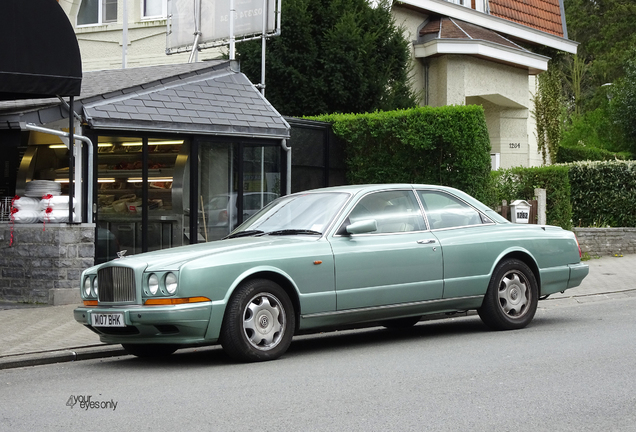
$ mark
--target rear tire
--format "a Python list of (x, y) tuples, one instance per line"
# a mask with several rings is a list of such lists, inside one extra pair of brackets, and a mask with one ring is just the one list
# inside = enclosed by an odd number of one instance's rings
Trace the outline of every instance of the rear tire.
[(222, 347), (230, 357), (240, 361), (264, 361), (277, 359), (286, 352), (291, 342), (295, 328), (295, 315), (292, 303), (287, 294), (279, 285), (272, 281), (264, 279), (255, 279), (246, 282), (239, 286), (228, 302), (221, 331), (220, 340)]
[(143, 358), (162, 357), (170, 355), (176, 351), (179, 347), (178, 345), (164, 344), (122, 344), (122, 347), (130, 354), (139, 357)]
[(508, 259), (501, 262), (496, 268), (492, 276), (481, 308), (478, 309), (478, 313), (483, 322), (493, 330), (508, 330), (524, 328), (531, 322), (536, 312), (538, 301), (538, 285), (534, 274), (526, 264), (517, 259)]

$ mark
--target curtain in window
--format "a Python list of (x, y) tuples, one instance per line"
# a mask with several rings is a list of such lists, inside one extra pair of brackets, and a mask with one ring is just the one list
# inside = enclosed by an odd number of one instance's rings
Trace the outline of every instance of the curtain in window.
[(144, 17), (163, 16), (164, 12), (163, 11), (163, 6), (164, 0), (144, 0)]
[(77, 25), (95, 24), (99, 22), (99, 0), (82, 0), (77, 17)]

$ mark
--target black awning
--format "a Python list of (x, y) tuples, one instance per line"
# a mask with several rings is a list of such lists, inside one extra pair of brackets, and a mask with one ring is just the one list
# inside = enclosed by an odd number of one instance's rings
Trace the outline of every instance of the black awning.
[(29, 99), (56, 96), (76, 96), (80, 95), (82, 74), (81, 58), (78, 43), (72, 26), (63, 10), (56, 0), (1, 0), (0, 5), (0, 48), (2, 52), (0, 56), (0, 100)]

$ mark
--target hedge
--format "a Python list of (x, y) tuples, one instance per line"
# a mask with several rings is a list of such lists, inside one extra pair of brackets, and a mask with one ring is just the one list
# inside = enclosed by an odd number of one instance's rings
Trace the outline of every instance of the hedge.
[(416, 183), (445, 185), (460, 189), (483, 201), (491, 200), (491, 178), (490, 143), (483, 108), (479, 106), (445, 106), (441, 107), (422, 107), (405, 110), (359, 114), (337, 114), (314, 117), (310, 119), (332, 123), (333, 133), (344, 142), (347, 166), (347, 181), (352, 184), (377, 183)]
[(534, 199), (534, 188), (541, 188), (546, 189), (546, 216), (547, 224), (559, 226), (565, 229), (570, 229), (572, 225), (572, 208), (569, 175), (569, 169), (567, 165), (554, 165), (542, 167), (519, 167), (508, 169), (502, 169), (492, 172), (495, 202), (490, 204), (493, 208), (497, 205), (501, 205), (502, 199), (510, 203), (516, 199), (530, 200)]
[(559, 146), (557, 154), (557, 163), (569, 163), (579, 161), (599, 161), (622, 160), (627, 160), (631, 159), (631, 153), (625, 152), (612, 152), (604, 149), (588, 146), (589, 147), (581, 146), (575, 146), (571, 147), (567, 146)]
[(593, 226), (636, 227), (636, 161), (608, 161), (606, 162), (578, 162), (569, 165), (569, 179), (571, 187), (571, 194), (574, 224), (583, 227)]

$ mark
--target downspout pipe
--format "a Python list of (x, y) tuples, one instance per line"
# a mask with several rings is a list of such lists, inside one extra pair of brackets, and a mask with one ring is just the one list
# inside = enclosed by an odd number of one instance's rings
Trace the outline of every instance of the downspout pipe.
[(281, 142), (282, 149), (286, 152), (287, 159), (286, 176), (286, 195), (291, 194), (291, 178), (292, 156), (292, 148), (286, 145), (287, 140), (283, 139)]
[[(73, 134), (74, 139), (81, 141), (87, 144), (89, 155), (88, 171), (87, 175), (88, 179), (87, 184), (87, 206), (89, 220), (86, 222), (93, 223), (93, 170), (94, 156), (93, 143), (88, 137), (75, 134)], [(70, 138), (70, 133), (65, 132), (53, 129), (45, 128), (28, 122), (24, 127), (29, 130), (54, 135), (65, 138)], [(69, 188), (73, 187), (69, 184)], [(70, 146), (70, 139), (69, 144)]]

